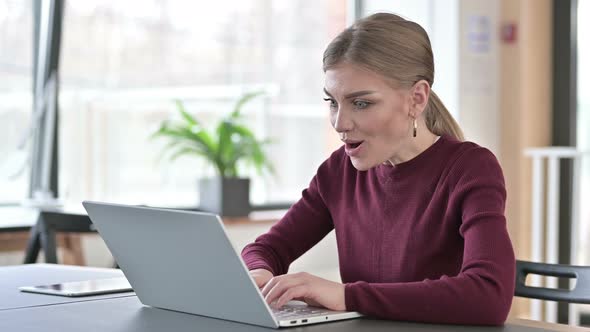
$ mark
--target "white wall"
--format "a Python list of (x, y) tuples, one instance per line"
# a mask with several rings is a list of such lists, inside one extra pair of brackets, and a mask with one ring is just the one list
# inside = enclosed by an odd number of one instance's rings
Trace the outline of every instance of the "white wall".
[(459, 6), (460, 30), (459, 67), (459, 78), (460, 112), (459, 119), (467, 139), (475, 142), (490, 149), (498, 156), (500, 152), (500, 120), (498, 80), (500, 70), (498, 41), (499, 31), (499, 5), (498, 1), (480, 0), (461, 0)]

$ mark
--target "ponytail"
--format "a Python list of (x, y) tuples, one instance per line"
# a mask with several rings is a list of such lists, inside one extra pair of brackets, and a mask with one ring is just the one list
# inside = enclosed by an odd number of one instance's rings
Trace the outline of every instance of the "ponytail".
[(460, 141), (464, 141), (464, 135), (459, 125), (454, 119), (443, 103), (439, 98), (434, 91), (431, 90), (427, 108), (425, 112), (425, 120), (427, 128), (433, 133), (438, 136), (445, 135), (451, 136)]

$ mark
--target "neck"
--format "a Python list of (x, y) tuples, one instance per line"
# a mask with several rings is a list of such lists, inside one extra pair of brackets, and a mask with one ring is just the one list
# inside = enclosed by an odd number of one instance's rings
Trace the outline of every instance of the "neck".
[(410, 160), (414, 158), (423, 152), (436, 142), (438, 136), (432, 133), (423, 126), (421, 131), (418, 127), (418, 133), (417, 137), (410, 136), (402, 146), (398, 152), (387, 160), (392, 165), (396, 165)]

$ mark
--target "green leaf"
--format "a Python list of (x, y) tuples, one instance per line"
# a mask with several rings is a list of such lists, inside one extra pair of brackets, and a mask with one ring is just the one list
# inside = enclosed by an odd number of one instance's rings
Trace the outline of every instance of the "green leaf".
[(256, 141), (255, 135), (254, 134), (251, 130), (244, 126), (236, 124), (234, 124), (232, 129), (234, 134), (235, 134), (235, 137), (239, 137), (240, 141), (244, 140), (251, 141)]
[(216, 153), (216, 149), (215, 145), (211, 143), (207, 133), (203, 131), (204, 132), (195, 133), (188, 129), (183, 127), (179, 127), (175, 128), (162, 128), (158, 134), (162, 136), (167, 136), (170, 140), (185, 144), (194, 148), (200, 150), (207, 159), (214, 160)]
[(168, 128), (169, 124), (168, 120), (164, 120), (160, 125), (160, 127), (154, 132), (150, 135), (150, 139), (152, 139), (162, 136), (162, 132)]
[(178, 149), (170, 155), (170, 160), (173, 161), (184, 155), (193, 155), (197, 156), (206, 157), (206, 156), (203, 152), (203, 151), (196, 149), (192, 147), (186, 147)]
[(181, 144), (181, 142), (179, 141), (169, 141), (165, 146), (160, 152), (156, 158), (157, 161), (159, 162), (165, 158), (177, 145)]
[(181, 121), (172, 122), (168, 120), (163, 121), (157, 131), (151, 134), (151, 138), (160, 137), (169, 140), (164, 150), (164, 154), (169, 156), (170, 160), (175, 160), (181, 156), (191, 155), (206, 159), (215, 167), (220, 175), (226, 177), (238, 177), (238, 163), (242, 162), (255, 167), (260, 174), (265, 169), (273, 172), (273, 168), (263, 151), (262, 146), (269, 144), (270, 140), (258, 140), (251, 129), (240, 123), (240, 110), (247, 102), (262, 94), (262, 91), (246, 94), (237, 101), (233, 111), (230, 115), (223, 118), (217, 125), (214, 131), (210, 132), (203, 128), (197, 119), (187, 112), (181, 100), (175, 100), (177, 108), (181, 115)]
[(199, 125), (199, 122), (191, 115), (187, 112), (182, 101), (177, 99), (175, 102), (178, 110), (182, 116), (191, 126), (198, 125)]
[(238, 100), (230, 116), (232, 118), (237, 118), (240, 116), (241, 108), (247, 103), (251, 100), (257, 97), (264, 94), (264, 91), (257, 91), (255, 92), (247, 93)]
[(226, 163), (230, 159), (234, 152), (234, 147), (231, 140), (232, 130), (232, 126), (231, 122), (227, 121), (223, 121), (217, 126), (218, 144), (217, 155), (219, 159)]

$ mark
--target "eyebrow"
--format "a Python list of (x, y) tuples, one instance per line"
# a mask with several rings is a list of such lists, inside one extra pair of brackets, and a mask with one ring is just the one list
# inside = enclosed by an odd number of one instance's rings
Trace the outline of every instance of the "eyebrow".
[[(350, 93), (344, 96), (345, 99), (347, 99), (361, 96), (375, 93), (375, 91), (367, 90), (360, 90), (362, 91), (358, 91)], [(325, 94), (331, 97), (333, 96), (324, 88), (323, 90)]]

